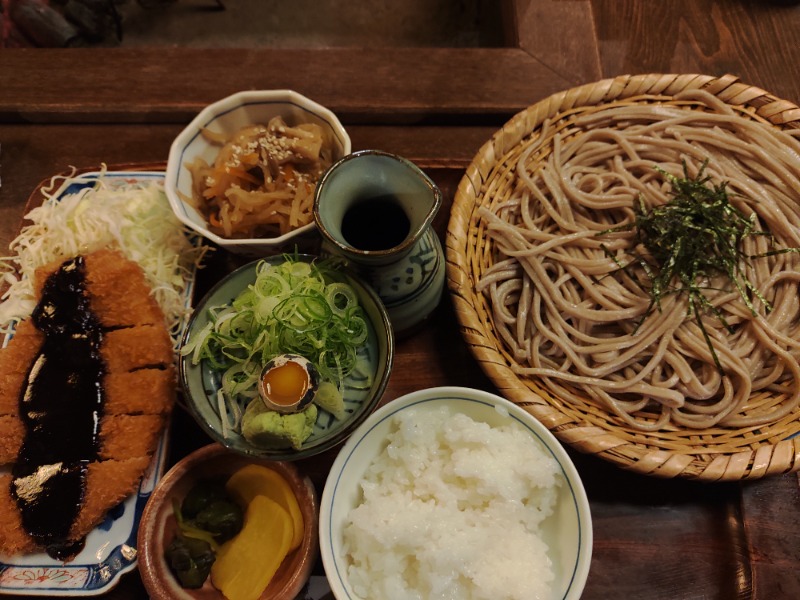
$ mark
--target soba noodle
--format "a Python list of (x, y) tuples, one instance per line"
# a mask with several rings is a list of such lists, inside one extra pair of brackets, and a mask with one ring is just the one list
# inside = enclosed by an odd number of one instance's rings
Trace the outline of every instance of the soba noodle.
[[(496, 332), (516, 362), (516, 373), (538, 379), (553, 395), (565, 401), (589, 397), (633, 427), (652, 431), (671, 426), (694, 428), (755, 426), (780, 419), (796, 409), (800, 400), (800, 256), (793, 252), (753, 258), (774, 249), (800, 247), (800, 143), (792, 135), (744, 116), (705, 92), (693, 91), (674, 98), (686, 105), (616, 103), (588, 114), (577, 114), (569, 125), (544, 123), (537, 139), (520, 155), (513, 173), (513, 192), (478, 210), (495, 252), (495, 263), (483, 273), (477, 287), (490, 301)], [(771, 236), (753, 235), (743, 239), (740, 267), (771, 307), (754, 298), (755, 316), (726, 277), (702, 282), (704, 293), (731, 327), (728, 331), (713, 313), (700, 315), (722, 372), (688, 304), (686, 293), (667, 293), (653, 311), (647, 277), (630, 258), (638, 252), (634, 231), (607, 231), (635, 221), (634, 205), (641, 198), (650, 206), (669, 202), (672, 186), (659, 168), (679, 179), (684, 176), (684, 162), (691, 178), (704, 171), (717, 185), (726, 182), (730, 204), (754, 219), (754, 230), (770, 231)], [(755, 406), (765, 394), (783, 397), (771, 407)]]

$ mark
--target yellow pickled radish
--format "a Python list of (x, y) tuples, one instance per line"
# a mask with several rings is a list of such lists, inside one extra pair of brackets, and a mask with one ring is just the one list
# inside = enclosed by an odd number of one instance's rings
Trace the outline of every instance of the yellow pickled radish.
[(256, 600), (268, 586), (274, 575), (290, 550), (293, 527), (292, 521), (287, 511), (274, 501), (265, 496), (260, 495), (253, 498), (247, 506), (242, 529), (236, 536), (221, 546), (211, 569), (211, 580), (214, 586), (222, 592), (228, 600)]
[(304, 525), (303, 516), (295, 495), (290, 485), (280, 473), (267, 467), (255, 464), (250, 464), (240, 469), (229, 478), (226, 484), (226, 490), (234, 500), (245, 506), (257, 495), (262, 495), (271, 499), (283, 507), (289, 514), (293, 522), (292, 550), (300, 546), (304, 533)]

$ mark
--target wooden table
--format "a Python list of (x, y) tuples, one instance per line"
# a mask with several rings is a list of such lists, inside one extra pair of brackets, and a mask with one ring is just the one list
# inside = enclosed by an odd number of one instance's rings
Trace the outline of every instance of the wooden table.
[[(480, 146), (513, 114), (554, 92), (618, 74), (651, 72), (730, 74), (800, 105), (800, 6), (763, 0), (650, 0), (516, 0), (502, 3), (508, 47), (487, 49), (163, 50), (7, 50), (0, 53), (0, 245), (6, 246), (17, 231), (27, 197), (40, 181), (71, 166), (165, 161), (171, 141), (189, 119), (207, 103), (243, 89), (290, 88), (298, 91), (333, 109), (348, 127), (355, 149), (378, 148), (404, 155), (424, 168), (442, 188), (447, 203), (434, 224), (441, 235), (446, 230), (448, 209), (460, 177)], [(800, 490), (796, 473), (747, 483), (708, 484), (654, 479), (626, 472), (600, 460), (572, 453), (588, 491), (594, 523), (593, 559), (584, 597), (654, 599), (699, 598), (800, 598)], [(448, 298), (444, 299), (428, 328), (397, 344), (396, 359), (384, 402), (411, 391), (436, 385), (463, 385), (495, 391), (463, 344)], [(176, 413), (171, 461), (207, 441), (184, 413)], [(121, 598), (142, 598), (145, 593), (137, 574), (130, 574), (108, 595)], [(320, 488), (334, 452), (300, 463)], [(220, 255), (201, 281), (200, 290), (231, 263)]]

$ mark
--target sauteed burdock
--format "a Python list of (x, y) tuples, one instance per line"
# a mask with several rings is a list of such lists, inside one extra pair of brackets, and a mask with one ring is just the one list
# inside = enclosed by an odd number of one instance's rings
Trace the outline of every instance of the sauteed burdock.
[(199, 158), (186, 165), (192, 174), (192, 197), (186, 199), (207, 217), (212, 232), (227, 238), (244, 238), (267, 237), (281, 235), (311, 222), (314, 190), (316, 182), (333, 161), (333, 146), (322, 127), (313, 123), (301, 123), (291, 126), (278, 116), (266, 123), (250, 125), (239, 130), (229, 139), (204, 129), (202, 134), (221, 147), (217, 156), (211, 165)]

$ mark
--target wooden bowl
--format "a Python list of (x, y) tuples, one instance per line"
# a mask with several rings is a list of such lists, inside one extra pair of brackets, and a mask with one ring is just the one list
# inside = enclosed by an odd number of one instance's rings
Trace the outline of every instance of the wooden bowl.
[(176, 523), (173, 511), (173, 499), (181, 500), (197, 481), (205, 478), (230, 475), (248, 464), (261, 464), (276, 471), (288, 481), (295, 493), (304, 519), (304, 535), (300, 546), (286, 557), (268, 586), (260, 596), (261, 600), (294, 600), (308, 581), (318, 553), (318, 498), (312, 482), (301, 474), (293, 464), (242, 456), (226, 449), (218, 444), (210, 444), (187, 456), (170, 469), (153, 492), (144, 509), (138, 532), (139, 568), (143, 583), (152, 598), (158, 600), (224, 600), (223, 594), (211, 584), (210, 577), (200, 589), (183, 589), (170, 570), (163, 553), (175, 534)]

